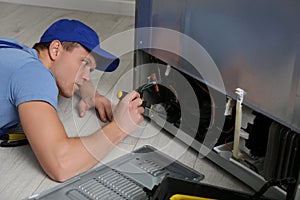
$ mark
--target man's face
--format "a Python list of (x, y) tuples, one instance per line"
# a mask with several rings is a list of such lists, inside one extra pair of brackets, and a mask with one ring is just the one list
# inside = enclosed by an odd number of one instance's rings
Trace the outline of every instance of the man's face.
[(59, 90), (61, 95), (68, 98), (73, 96), (74, 92), (79, 89), (80, 86), (86, 81), (90, 80), (90, 72), (94, 70), (96, 66), (95, 60), (91, 54), (84, 48), (79, 44), (77, 48), (76, 46), (72, 51), (68, 51), (63, 49), (59, 58), (55, 61), (54, 68), (52, 71), (56, 79)]

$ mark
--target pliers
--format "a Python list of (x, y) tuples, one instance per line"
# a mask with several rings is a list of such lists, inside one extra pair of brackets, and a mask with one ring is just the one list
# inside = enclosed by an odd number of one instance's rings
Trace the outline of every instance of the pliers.
[(4, 140), (0, 144), (1, 147), (15, 147), (24, 145), (28, 144), (28, 139), (27, 141), (26, 137), (24, 133), (5, 133), (0, 136), (0, 140)]
[(24, 133), (2, 133), (0, 136), (0, 140), (4, 140), (0, 143), (0, 147), (13, 147), (20, 146), (28, 144), (28, 139), (27, 141), (26, 137)]

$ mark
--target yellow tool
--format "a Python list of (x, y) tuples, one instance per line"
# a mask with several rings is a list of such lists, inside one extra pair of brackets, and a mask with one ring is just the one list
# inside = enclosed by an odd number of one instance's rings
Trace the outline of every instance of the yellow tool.
[(0, 139), (3, 140), (10, 140), (12, 141), (17, 140), (21, 140), (26, 139), (26, 137), (24, 133), (8, 133), (10, 134), (5, 134), (1, 135)]
[(188, 195), (176, 194), (172, 196), (171, 195), (170, 200), (217, 200), (215, 199), (207, 198), (192, 196)]
[(118, 91), (117, 94), (117, 98), (121, 100), (121, 99), (125, 97), (128, 93), (124, 91)]
[(28, 144), (28, 140), (26, 139), (26, 135), (23, 133), (5, 133), (0, 136), (0, 140), (4, 140), (0, 143), (0, 147), (13, 147), (20, 146)]
[[(121, 100), (128, 94), (128, 92), (122, 91), (118, 91), (117, 93), (117, 97), (120, 101)], [(143, 99), (142, 99), (143, 101), (145, 100)]]

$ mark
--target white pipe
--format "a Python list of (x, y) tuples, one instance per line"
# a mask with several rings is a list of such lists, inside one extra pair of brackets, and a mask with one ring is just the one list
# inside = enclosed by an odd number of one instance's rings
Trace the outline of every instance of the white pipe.
[(242, 104), (245, 93), (246, 94), (243, 89), (237, 88), (236, 91), (237, 96), (236, 109), (235, 129), (234, 136), (233, 156), (233, 157), (237, 159), (239, 158), (239, 149), (240, 137), (240, 133), (242, 118)]

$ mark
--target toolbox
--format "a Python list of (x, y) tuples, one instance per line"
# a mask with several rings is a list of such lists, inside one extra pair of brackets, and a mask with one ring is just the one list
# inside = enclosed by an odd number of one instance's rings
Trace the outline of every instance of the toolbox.
[(187, 180), (171, 177), (165, 177), (164, 179), (158, 187), (151, 200), (170, 200), (168, 199), (175, 200), (215, 200), (272, 200), (267, 198), (261, 197), (256, 197), (256, 194), (249, 194), (232, 190), (230, 189), (209, 185), (204, 183)]

